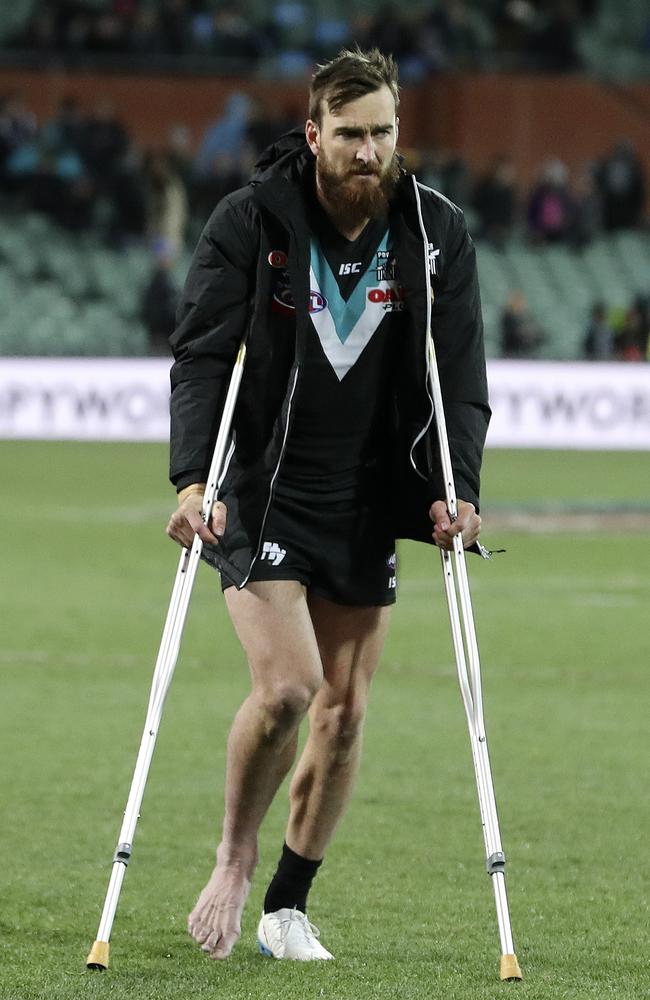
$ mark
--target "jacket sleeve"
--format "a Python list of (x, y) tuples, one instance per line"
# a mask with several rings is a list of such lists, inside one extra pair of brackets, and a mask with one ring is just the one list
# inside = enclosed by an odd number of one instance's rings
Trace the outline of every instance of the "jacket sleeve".
[(445, 411), (446, 424), (457, 496), (472, 503), (479, 509), (480, 475), (483, 450), (490, 416), (485, 361), (481, 307), (474, 246), (467, 230), (462, 212), (454, 206), (447, 237), (445, 260), (433, 303), (432, 326)]
[(171, 370), (171, 401), (170, 478), (178, 490), (193, 482), (206, 481), (228, 383), (238, 348), (249, 319), (258, 241), (256, 221), (250, 208), (250, 201), (230, 196), (219, 204), (205, 227), (194, 254), (177, 313), (177, 327), (169, 340), (175, 360)]

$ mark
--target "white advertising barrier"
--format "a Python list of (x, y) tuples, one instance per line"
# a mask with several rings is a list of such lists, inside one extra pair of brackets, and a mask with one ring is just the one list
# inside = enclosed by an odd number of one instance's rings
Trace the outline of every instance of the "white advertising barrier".
[[(488, 436), (488, 446), (521, 448), (650, 449), (650, 365), (491, 361), (488, 370), (493, 416)], [(168, 439), (169, 361), (165, 359), (46, 359), (0, 358), (0, 438), (163, 441)]]
[(0, 358), (0, 438), (159, 441), (169, 438), (169, 361), (165, 359), (132, 358), (126, 359), (84, 358)]
[(488, 376), (493, 414), (487, 440), (488, 446), (522, 448), (629, 449), (650, 450), (650, 365), (645, 363), (580, 363), (493, 361), (488, 364)]

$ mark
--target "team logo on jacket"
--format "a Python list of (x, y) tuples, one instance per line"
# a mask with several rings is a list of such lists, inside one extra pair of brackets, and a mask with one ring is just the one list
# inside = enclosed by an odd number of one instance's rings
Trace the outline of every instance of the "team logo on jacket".
[(283, 251), (279, 250), (271, 250), (268, 255), (267, 259), (270, 266), (276, 269), (282, 269), (286, 268), (288, 261), (287, 254)]
[(430, 275), (435, 276), (438, 274), (438, 259), (441, 252), (439, 248), (434, 248), (433, 243), (428, 243), (428, 266)]
[(377, 252), (376, 269), (376, 276), (377, 282), (392, 281), (396, 280), (397, 276), (397, 263), (392, 251), (387, 249), (379, 249)]
[(295, 306), (289, 281), (286, 272), (279, 278), (276, 284), (272, 295), (271, 308), (273, 312), (292, 316), (295, 312)]

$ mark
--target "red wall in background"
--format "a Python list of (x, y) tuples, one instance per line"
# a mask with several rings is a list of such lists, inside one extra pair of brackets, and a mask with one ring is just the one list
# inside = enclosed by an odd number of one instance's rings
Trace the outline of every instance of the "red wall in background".
[(514, 156), (523, 182), (529, 183), (543, 159), (557, 155), (571, 167), (579, 167), (586, 161), (601, 156), (618, 138), (627, 137), (633, 141), (644, 162), (650, 189), (650, 84), (612, 88), (589, 79), (581, 78), (496, 75), (446, 77), (441, 88), (434, 84), (432, 89), (439, 127), (435, 134), (439, 142), (463, 153), (473, 169), (481, 169), (497, 154), (505, 150)]
[[(522, 183), (528, 184), (544, 159), (557, 155), (573, 168), (601, 155), (618, 139), (625, 136), (633, 140), (644, 160), (650, 190), (650, 82), (612, 88), (586, 78), (494, 74), (466, 75), (443, 75), (421, 88), (403, 91), (401, 146), (442, 145), (465, 157), (473, 171), (483, 169), (497, 153), (508, 152), (514, 157)], [(171, 124), (186, 123), (196, 143), (206, 125), (217, 118), (227, 95), (234, 89), (245, 90), (273, 106), (289, 109), (300, 119), (305, 113), (307, 84), (251, 80), (178, 77), (0, 70), (0, 92), (17, 87), (23, 91), (28, 103), (42, 122), (52, 115), (61, 96), (74, 93), (87, 109), (100, 97), (111, 97), (121, 117), (142, 144), (161, 145)]]

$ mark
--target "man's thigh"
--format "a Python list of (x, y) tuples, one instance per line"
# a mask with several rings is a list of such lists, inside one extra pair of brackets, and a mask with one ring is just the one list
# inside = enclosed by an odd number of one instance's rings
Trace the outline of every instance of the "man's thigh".
[(242, 590), (232, 587), (226, 588), (224, 595), (230, 618), (249, 662), (254, 684), (263, 687), (271, 687), (285, 681), (304, 682), (314, 689), (321, 685), (323, 675), (319, 650), (308, 605), (305, 587), (297, 581), (291, 580), (249, 582)]
[(324, 687), (329, 688), (329, 694), (339, 700), (347, 696), (362, 695), (367, 689), (379, 662), (391, 617), (391, 606), (360, 606), (341, 605), (315, 594), (308, 594), (308, 605), (324, 674)]

